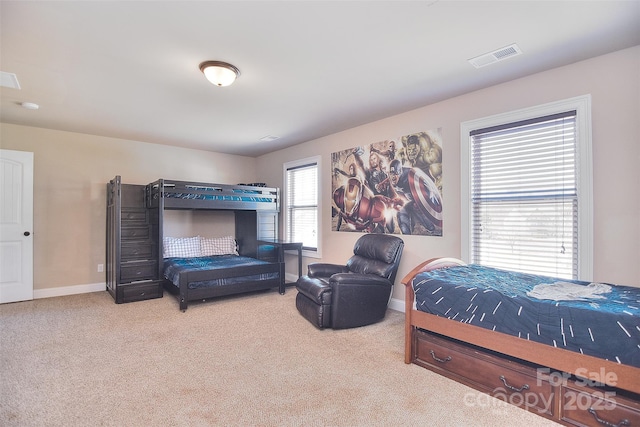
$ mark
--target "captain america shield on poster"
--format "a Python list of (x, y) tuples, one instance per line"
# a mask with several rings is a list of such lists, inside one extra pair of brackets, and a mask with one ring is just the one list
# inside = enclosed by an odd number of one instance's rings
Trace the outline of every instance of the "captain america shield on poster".
[(347, 231), (442, 236), (443, 217), (442, 194), (442, 145), (441, 128), (388, 139), (341, 151), (332, 153), (332, 231)]

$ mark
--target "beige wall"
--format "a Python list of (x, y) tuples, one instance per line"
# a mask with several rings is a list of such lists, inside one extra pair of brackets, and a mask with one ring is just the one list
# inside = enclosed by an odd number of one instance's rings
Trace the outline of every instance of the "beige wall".
[[(34, 152), (34, 290), (81, 285), (105, 283), (105, 273), (97, 273), (97, 264), (105, 264), (106, 182), (121, 174), (123, 183), (146, 184), (161, 178), (223, 183), (256, 182), (255, 158), (228, 155), (140, 142), (6, 124), (0, 124), (1, 148)], [(176, 235), (202, 232), (168, 224), (170, 231)], [(228, 229), (219, 231), (228, 233)]]
[[(404, 236), (405, 249), (398, 277), (402, 277), (421, 261), (438, 256), (461, 257), (460, 214), (460, 126), (461, 122), (587, 94), (592, 94), (594, 210), (594, 280), (640, 286), (640, 136), (640, 46), (527, 77), (447, 100), (402, 114), (266, 155), (258, 159), (258, 175), (263, 180), (282, 183), (282, 162), (321, 154), (322, 162), (321, 179), (324, 202), (321, 231), (324, 262), (343, 262), (350, 256), (353, 242), (359, 237), (359, 233), (331, 232), (330, 153), (418, 131), (442, 128), (443, 142), (443, 192), (444, 224), (443, 237)], [(402, 286), (396, 286), (393, 298), (404, 299)], [(308, 258), (304, 264), (317, 260)]]
[[(43, 289), (105, 282), (104, 274), (97, 273), (97, 264), (105, 263), (105, 183), (119, 173), (126, 183), (145, 184), (159, 178), (225, 183), (262, 181), (271, 186), (282, 186), (282, 166), (284, 162), (316, 155), (322, 156), (322, 193), (324, 200), (321, 236), (325, 262), (345, 262), (359, 234), (330, 231), (330, 153), (394, 136), (441, 127), (443, 132), (444, 202), (444, 228), (442, 237), (403, 236), (406, 246), (398, 277), (402, 277), (421, 260), (437, 256), (460, 256), (460, 122), (585, 94), (592, 94), (594, 181), (594, 280), (640, 286), (640, 143), (640, 46), (520, 79), (451, 99), (263, 156), (257, 159), (118, 139), (5, 124), (0, 125), (0, 148), (35, 152), (34, 289)], [(175, 224), (171, 230), (176, 234), (192, 232), (191, 228)], [(394, 291), (394, 298), (403, 299), (403, 289), (398, 285)], [(305, 264), (318, 259), (304, 259)]]

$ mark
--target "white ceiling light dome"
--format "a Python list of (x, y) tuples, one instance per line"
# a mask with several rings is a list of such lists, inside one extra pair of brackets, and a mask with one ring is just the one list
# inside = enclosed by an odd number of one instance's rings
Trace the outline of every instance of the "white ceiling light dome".
[(240, 73), (238, 68), (228, 63), (220, 61), (206, 61), (201, 63), (199, 67), (209, 81), (213, 84), (219, 86), (229, 86), (239, 77)]

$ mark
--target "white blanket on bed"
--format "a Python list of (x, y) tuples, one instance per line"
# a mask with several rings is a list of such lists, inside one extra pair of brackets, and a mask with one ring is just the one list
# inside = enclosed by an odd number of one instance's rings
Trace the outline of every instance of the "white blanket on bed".
[(605, 294), (611, 292), (611, 286), (600, 283), (591, 283), (585, 286), (569, 282), (558, 281), (550, 284), (545, 283), (536, 285), (531, 291), (527, 292), (528, 296), (539, 299), (543, 299), (559, 301), (581, 300), (598, 299), (606, 299), (600, 294)]

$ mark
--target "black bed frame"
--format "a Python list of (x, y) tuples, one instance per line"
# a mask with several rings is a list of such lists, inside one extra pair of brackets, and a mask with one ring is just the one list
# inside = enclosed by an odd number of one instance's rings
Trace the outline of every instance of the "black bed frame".
[[(279, 189), (275, 188), (244, 185), (233, 185), (178, 181), (160, 179), (147, 185), (148, 203), (150, 208), (173, 209), (238, 210), (258, 210), (279, 211)], [(187, 194), (191, 197), (171, 197), (180, 194)]]
[[(284, 263), (271, 253), (258, 250), (257, 240), (265, 238), (277, 238), (277, 222), (280, 200), (279, 189), (275, 188), (247, 185), (232, 185), (179, 181), (160, 179), (147, 185), (145, 189), (146, 201), (150, 214), (156, 217), (159, 225), (158, 252), (158, 260), (159, 276), (163, 277), (162, 239), (163, 227), (163, 214), (165, 210), (230, 210), (235, 212), (236, 220), (235, 226), (240, 255), (265, 260), (268, 264), (182, 273), (180, 277), (179, 289), (169, 280), (164, 279), (164, 287), (171, 293), (177, 295), (181, 310), (185, 311), (190, 301), (270, 289), (277, 287), (281, 294), (285, 293), (284, 278)], [(193, 282), (277, 272), (278, 278), (253, 281), (205, 288), (189, 289), (189, 283)], [(273, 226), (260, 230), (260, 225), (265, 217)], [(179, 195), (188, 195), (188, 197), (173, 197)]]

